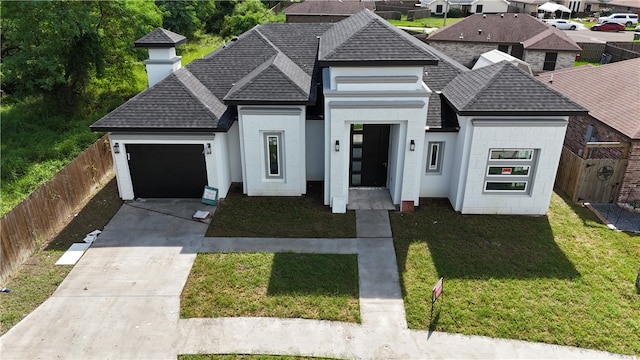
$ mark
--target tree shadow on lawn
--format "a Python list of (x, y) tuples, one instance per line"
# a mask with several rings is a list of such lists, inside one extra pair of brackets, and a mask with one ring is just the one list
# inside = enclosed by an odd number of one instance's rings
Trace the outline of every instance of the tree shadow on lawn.
[(401, 277), (406, 269), (409, 249), (412, 244), (418, 242), (426, 243), (438, 275), (445, 278), (472, 279), (518, 279), (541, 278), (573, 279), (579, 277), (579, 273), (556, 243), (548, 218), (543, 216), (466, 215), (455, 212), (447, 199), (421, 199), (419, 208), (413, 213), (392, 213), (391, 220), (397, 259), (400, 269)]

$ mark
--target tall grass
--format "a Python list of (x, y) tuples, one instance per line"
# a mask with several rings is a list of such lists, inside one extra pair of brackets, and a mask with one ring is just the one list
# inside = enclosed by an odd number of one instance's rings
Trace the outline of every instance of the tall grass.
[[(9, 95), (2, 98), (0, 130), (0, 216), (4, 215), (104, 134), (91, 132), (89, 126), (146, 87), (146, 76), (143, 62), (134, 65), (134, 71), (127, 83), (113, 78), (92, 79), (79, 110), (66, 113), (59, 112), (59, 104), (46, 97), (34, 95), (26, 98), (19, 98)], [(177, 50), (183, 55), (183, 65), (220, 45), (221, 41), (217, 36), (201, 35), (193, 42), (189, 42)]]

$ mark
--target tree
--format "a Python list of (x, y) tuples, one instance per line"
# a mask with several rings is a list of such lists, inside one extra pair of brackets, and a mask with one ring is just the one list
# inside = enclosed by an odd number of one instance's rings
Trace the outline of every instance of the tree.
[(236, 4), (231, 15), (224, 16), (224, 24), (220, 34), (222, 37), (236, 36), (248, 30), (261, 23), (275, 22), (276, 17), (265, 4), (258, 0), (247, 0)]
[(161, 23), (161, 14), (153, 2), (135, 0), (123, 1), (66, 1), (26, 2), (0, 2), (2, 33), (2, 87), (9, 92), (19, 94), (40, 93), (54, 97), (62, 108), (73, 107), (83, 94), (90, 80), (95, 77), (108, 77), (116, 81), (125, 81), (132, 73), (133, 60), (138, 60), (144, 53), (133, 48), (133, 42)]
[(200, 1), (196, 0), (172, 1), (157, 0), (156, 4), (163, 13), (163, 27), (168, 30), (181, 34), (189, 38), (193, 38), (196, 32), (202, 28), (207, 19), (215, 13), (216, 5), (214, 1)]

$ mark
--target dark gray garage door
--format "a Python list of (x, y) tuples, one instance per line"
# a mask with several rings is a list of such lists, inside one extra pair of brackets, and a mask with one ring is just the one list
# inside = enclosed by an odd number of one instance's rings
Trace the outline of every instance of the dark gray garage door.
[(143, 198), (200, 198), (207, 183), (206, 168), (202, 145), (162, 144), (126, 144), (133, 187), (135, 196)]

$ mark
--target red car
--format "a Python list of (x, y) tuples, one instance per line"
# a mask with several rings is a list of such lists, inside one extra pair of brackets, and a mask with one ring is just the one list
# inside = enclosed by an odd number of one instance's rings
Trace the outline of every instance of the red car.
[(608, 22), (610, 23), (608, 23), (593, 25), (591, 28), (592, 31), (612, 31), (616, 32), (623, 31), (625, 30), (625, 26), (621, 24)]

